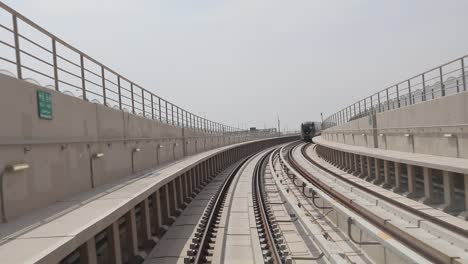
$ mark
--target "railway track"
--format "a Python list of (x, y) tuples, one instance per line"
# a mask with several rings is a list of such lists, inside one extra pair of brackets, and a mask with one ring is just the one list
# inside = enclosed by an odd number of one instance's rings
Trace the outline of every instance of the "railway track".
[(370, 194), (396, 206), (428, 221), (443, 227), (451, 231), (459, 234), (468, 239), (468, 230), (462, 228), (449, 222), (445, 221), (442, 219), (426, 213), (422, 211), (418, 210), (413, 207), (407, 205), (397, 200), (389, 198), (374, 190), (365, 187), (329, 169), (313, 159), (306, 153), (306, 149), (313, 146), (314, 149), (316, 145), (308, 144), (301, 148), (301, 152), (305, 159), (306, 159), (311, 163), (330, 174), (351, 185), (367, 192)]
[[(305, 153), (308, 146), (296, 142), (262, 151), (245, 158), (220, 174), (198, 194), (175, 221), (176, 231), (170, 229), (156, 247), (165, 254), (150, 254), (154, 263), (222, 263), (262, 264), (267, 263), (281, 264), (324, 263), (354, 263), (358, 264), (377, 263), (467, 263), (467, 250), (463, 251), (463, 234), (458, 234), (459, 240), (438, 239), (444, 227), (428, 221), (417, 222), (418, 216), (411, 215), (411, 211), (396, 206), (372, 193), (379, 191), (368, 185), (373, 190), (368, 193), (367, 188), (349, 184), (350, 178), (335, 172), (319, 161), (320, 157)], [(426, 230), (432, 227), (432, 233)]]
[[(185, 259), (184, 263), (260, 263), (284, 264), (295, 263), (309, 263), (322, 257), (314, 258), (307, 248), (312, 243), (307, 243), (301, 236), (301, 228), (295, 222), (296, 218), (287, 207), (289, 206), (280, 195), (272, 176), (269, 161), (274, 152), (278, 153), (279, 149), (271, 149), (255, 154), (239, 163), (225, 179), (223, 183), (210, 200), (204, 212), (191, 243), (188, 255)], [(284, 237), (283, 232), (287, 233), (292, 240)]]
[(230, 186), (236, 175), (242, 167), (251, 157), (247, 157), (237, 164), (225, 179), (219, 188), (211, 198), (199, 223), (195, 236), (192, 241), (188, 255), (185, 259), (184, 263), (211, 263), (211, 259), (213, 255), (214, 244), (216, 240), (217, 231), (220, 218), (223, 212), (223, 206), (226, 199), (226, 196)]
[(325, 208), (317, 205), (316, 201), (311, 199), (310, 196), (306, 195), (302, 184), (296, 184), (294, 177), (289, 177), (284, 165), (281, 161), (279, 151), (270, 159), (270, 165), (275, 173), (276, 181), (280, 183), (285, 192), (285, 199), (290, 204), (296, 205), (298, 219), (304, 227), (301, 233), (309, 236), (310, 240), (314, 245), (310, 247), (314, 253), (306, 257), (301, 256), (299, 257), (292, 256), (292, 260), (306, 260), (309, 262), (314, 261), (317, 263), (353, 263), (357, 264), (372, 263), (371, 259), (361, 251), (359, 247), (353, 244), (346, 233), (340, 231), (333, 222), (327, 219), (328, 214), (333, 213), (333, 208)]
[[(428, 262), (437, 263), (466, 263), (468, 256), (466, 250), (463, 252), (463, 236), (463, 232), (456, 234), (449, 234), (455, 236), (461, 236), (450, 242), (441, 242), (440, 237), (437, 233), (442, 231), (436, 229), (445, 228), (448, 224), (440, 225), (440, 219), (431, 222), (436, 227), (431, 235), (431, 231), (420, 227), (419, 221), (416, 226), (412, 228), (405, 227), (403, 219), (398, 219), (396, 214), (392, 215), (389, 211), (401, 215), (406, 215), (411, 219), (408, 215), (413, 213), (415, 209), (408, 209), (408, 206), (395, 206), (398, 202), (391, 198), (379, 194), (377, 189), (371, 190), (365, 186), (358, 184), (352, 180), (329, 169), (321, 165), (315, 161), (306, 154), (304, 145), (297, 144), (288, 149), (285, 159), (296, 172), (304, 179), (303, 188), (305, 188), (305, 184), (312, 184), (315, 190), (313, 194), (314, 196), (318, 189), (333, 200), (344, 206), (376, 227), (381, 231), (384, 237), (393, 238), (412, 251), (423, 256)], [(351, 227), (354, 218), (348, 217), (348, 232), (351, 237)], [(430, 218), (421, 218), (421, 212), (413, 214), (418, 218), (429, 222)], [(307, 166), (315, 166), (313, 171)], [(456, 228), (447, 231), (451, 232), (456, 231)], [(374, 206), (368, 201), (375, 201)], [(303, 157), (298, 157), (300, 153)], [(385, 206), (384, 210), (380, 208)], [(300, 151), (296, 150), (300, 147)]]
[(276, 232), (273, 229), (273, 220), (271, 216), (272, 212), (270, 207), (268, 204), (264, 181), (264, 176), (268, 158), (272, 151), (262, 156), (262, 157), (256, 165), (254, 175), (252, 178), (252, 188), (254, 207), (256, 217), (257, 227), (259, 230), (259, 235), (268, 253), (266, 257), (268, 263), (276, 264), (285, 263), (287, 258), (285, 257), (279, 248), (277, 242), (279, 239)]
[[(188, 256), (184, 259), (184, 263), (225, 263), (231, 259), (233, 252), (242, 252), (242, 247), (232, 246), (233, 238), (248, 244), (248, 249), (243, 253), (250, 256), (251, 263), (273, 263), (277, 264), (284, 263), (284, 258), (277, 244), (278, 238), (274, 231), (271, 216), (271, 211), (265, 199), (264, 187), (262, 183), (265, 163), (272, 150), (255, 154), (245, 159), (234, 168), (225, 179), (223, 183), (210, 200), (199, 223), (188, 252)], [(246, 224), (245, 228), (239, 225), (243, 220)], [(252, 201), (253, 206), (249, 207), (248, 198)], [(244, 256), (237, 255), (239, 259)]]

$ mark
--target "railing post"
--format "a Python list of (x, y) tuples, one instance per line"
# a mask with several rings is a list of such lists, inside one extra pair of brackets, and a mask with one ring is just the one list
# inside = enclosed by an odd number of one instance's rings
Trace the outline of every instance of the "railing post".
[(134, 90), (133, 83), (130, 83), (131, 99), (132, 113), (135, 114), (134, 96)]
[(184, 111), (185, 110), (181, 109), (181, 126), (184, 127)]
[(103, 100), (103, 104), (107, 106), (106, 88), (105, 83), (105, 71), (103, 66), (101, 66), (101, 74), (102, 84)]
[(188, 115), (187, 120), (188, 118), (188, 127), (191, 128), (192, 128), (192, 115), (189, 111), (187, 114)]
[(411, 88), (411, 84), (410, 80), (407, 81), (408, 85), (408, 89), (409, 99), (409, 103), (411, 106), (412, 102), (412, 95)]
[[(466, 83), (465, 70), (464, 61), (464, 57), (461, 58), (462, 75), (463, 87), (463, 91), (466, 91)], [(468, 205), (467, 206), (468, 208)]]
[(399, 87), (397, 83), (396, 87), (397, 101), (397, 105), (399, 109), (400, 107), (400, 100), (399, 91)]
[(152, 117), (153, 121), (155, 119), (154, 106), (154, 100), (153, 98), (154, 96), (151, 92), (151, 105)]
[(381, 112), (381, 102), (380, 97), (380, 93), (379, 91), (377, 95), (379, 96), (377, 96), (379, 109), (379, 112)]
[(122, 104), (121, 89), (120, 79), (120, 75), (117, 76), (118, 92), (118, 97), (119, 105), (119, 109), (122, 110)]
[(83, 100), (87, 101), (86, 95), (85, 78), (84, 63), (84, 59), (83, 54), (80, 54), (80, 62), (81, 72), (82, 86), (82, 90)]
[(423, 72), (422, 77), (423, 93), (422, 97), (422, 101), (426, 101), (426, 90), (425, 79), (425, 75)]
[(348, 109), (346, 106), (345, 111), (345, 123), (349, 120), (349, 116)]
[(180, 126), (179, 117), (179, 107), (176, 106), (176, 112), (177, 126)]
[(144, 89), (142, 89), (140, 88), (142, 92), (142, 96), (141, 94), (142, 100), (142, 106), (143, 116), (146, 117), (145, 104)]
[(161, 99), (162, 98), (158, 97), (158, 109), (159, 121), (162, 122), (162, 118), (161, 107)]
[(22, 75), (21, 58), (20, 54), (19, 35), (18, 28), (17, 19), (16, 15), (12, 15), (12, 19), (14, 35), (15, 54), (16, 56), (17, 75), (18, 79), (22, 79), (23, 78)]
[(368, 98), (364, 98), (364, 109), (365, 113), (367, 110), (367, 106), (366, 99)]
[(441, 96), (444, 97), (446, 93), (445, 92), (445, 85), (443, 83), (443, 74), (442, 67), (439, 67), (440, 80), (441, 90)]
[(58, 74), (57, 59), (56, 42), (55, 38), (52, 38), (52, 51), (54, 76), (54, 80), (55, 90), (59, 91), (59, 85)]
[(174, 122), (174, 106), (171, 102), (171, 113), (172, 125), (176, 124)]
[(168, 113), (168, 108), (167, 101), (165, 101), (165, 109), (166, 123), (169, 124)]
[(387, 110), (390, 110), (390, 105), (389, 94), (388, 87), (386, 90), (387, 105)]

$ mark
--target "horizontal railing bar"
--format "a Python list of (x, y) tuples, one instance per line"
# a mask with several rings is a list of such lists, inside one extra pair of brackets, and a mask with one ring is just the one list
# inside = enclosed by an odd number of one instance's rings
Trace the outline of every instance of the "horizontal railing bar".
[(81, 65), (77, 64), (78, 63), (73, 62), (66, 58), (58, 54), (56, 54), (56, 57), (66, 62), (67, 62), (72, 65), (78, 67), (76, 68), (81, 68)]
[(51, 67), (55, 66), (53, 64), (42, 59), (26, 51), (22, 50), (19, 51), (22, 53), (28, 55), (28, 56), (37, 60)]
[(0, 57), (0, 59), (10, 63), (13, 64), (17, 65), (15, 64), (17, 63), (13, 61), (6, 58)]
[(30, 67), (23, 65), (21, 67), (28, 70), (36, 73), (45, 77), (47, 77), (53, 80), (55, 78), (52, 76), (50, 76), (44, 73), (38, 71)]
[(81, 79), (81, 76), (78, 75), (67, 70), (60, 68), (62, 67), (57, 67), (57, 70), (59, 70), (64, 73), (66, 73), (70, 75), (79, 79)]
[[(95, 85), (99, 87), (100, 88), (102, 88), (102, 85), (100, 84), (95, 83), (95, 82), (88, 79), (84, 79), (86, 80), (84, 81)], [(89, 91), (88, 87), (86, 90)]]
[(9, 31), (9, 32), (14, 34), (14, 30), (11, 29), (6, 26), (4, 26), (4, 25), (0, 23), (0, 28), (2, 28), (8, 31)]
[(15, 49), (15, 46), (6, 42), (5, 42), (1, 40), (0, 39), (0, 43), (9, 47), (13, 49)]
[[(0, 8), (11, 14), (14, 18), (20, 20), (51, 39), (51, 44), (54, 48), (54, 52), (32, 40), (25, 35), (20, 34), (16, 29), (11, 29), (4, 25), (0, 25), (5, 30), (28, 42), (53, 55), (63, 61), (76, 67), (82, 71), (81, 77), (63, 68), (57, 66), (55, 62), (52, 64), (22, 49), (21, 52), (60, 71), (68, 74), (77, 78), (81, 78), (84, 86), (84, 83), (88, 82), (92, 83), (98, 87), (103, 87), (88, 79), (84, 78), (84, 72), (87, 72), (99, 78), (102, 78), (104, 83), (107, 82), (111, 83), (118, 87), (119, 85), (88, 69), (55, 52), (55, 47), (56, 43), (60, 44), (71, 51), (76, 53), (80, 58), (83, 65), (83, 58), (93, 63), (100, 67), (104, 70), (117, 76), (121, 81), (125, 81), (132, 84), (136, 87), (141, 89), (142, 94), (147, 94), (165, 103), (167, 107), (171, 107), (171, 118), (174, 124), (179, 124), (180, 121), (186, 121), (192, 123), (193, 119), (197, 119), (198, 125), (206, 125), (200, 124), (204, 119), (185, 110), (145, 89), (119, 74), (113, 70), (81, 51), (61, 39), (38, 25), (2, 2), (0, 2)], [(39, 71), (26, 66), (18, 65), (19, 69), (23, 68), (52, 79), (56, 81), (56, 83), (63, 83), (82, 90), (84, 88), (77, 86), (62, 80), (58, 80), (57, 75), (52, 77)], [(191, 114), (191, 119), (184, 119), (183, 116), (184, 112)], [(3, 44), (11, 48), (16, 49), (16, 47), (7, 43), (2, 41)], [(231, 128), (233, 127), (222, 125), (222, 130)], [(176, 111), (172, 111), (172, 108), (176, 108), (183, 112), (177, 113)], [(1, 58), (3, 60), (15, 64), (17, 64), (10, 60)], [(136, 98), (142, 98), (142, 95), (136, 94)], [(127, 90), (127, 89), (120, 87), (120, 90)], [(148, 100), (143, 98), (143, 105), (145, 100)], [(217, 125), (221, 125), (218, 123), (212, 123)], [(105, 86), (104, 91), (108, 90)]]
[(60, 80), (59, 78), (58, 82), (61, 83), (68, 85), (80, 90), (82, 89), (82, 87), (72, 84), (66, 81)]
[(113, 82), (113, 81), (110, 80), (105, 78), (104, 80), (116, 86), (118, 86), (118, 84)]
[(18, 33), (18, 35), (21, 39), (25, 40), (30, 43), (39, 48), (49, 53), (49, 54), (53, 54), (54, 53), (41, 45), (29, 39), (21, 34)]
[(102, 79), (102, 76), (92, 71), (85, 68), (84, 71), (89, 73), (97, 77)]

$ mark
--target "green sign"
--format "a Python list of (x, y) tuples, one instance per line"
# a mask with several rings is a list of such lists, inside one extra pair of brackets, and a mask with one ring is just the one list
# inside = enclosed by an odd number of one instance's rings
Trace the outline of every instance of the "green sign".
[(52, 120), (53, 116), (52, 105), (52, 96), (50, 92), (39, 90), (37, 90), (37, 96), (38, 114), (40, 119)]

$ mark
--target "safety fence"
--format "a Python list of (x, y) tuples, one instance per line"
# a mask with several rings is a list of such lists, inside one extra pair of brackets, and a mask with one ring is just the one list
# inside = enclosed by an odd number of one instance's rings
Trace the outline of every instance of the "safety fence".
[(101, 104), (137, 115), (172, 125), (179, 126), (202, 131), (206, 133), (234, 133), (241, 132), (240, 129), (214, 122), (194, 114), (156, 95), (123, 76), (62, 40), (3, 3), (0, 1), (0, 73), (7, 74), (20, 79), (32, 82), (39, 85), (46, 83), (45, 87), (91, 102)]
[(346, 107), (326, 118), (323, 123), (322, 129), (326, 129), (335, 126), (344, 124), (348, 122), (368, 115), (374, 112), (382, 112), (400, 108), (457, 93), (464, 92), (467, 90), (466, 77), (467, 79), (466, 70), (467, 72), (466, 64), (468, 56), (465, 56), (446, 63), (417, 75), (378, 92)]

